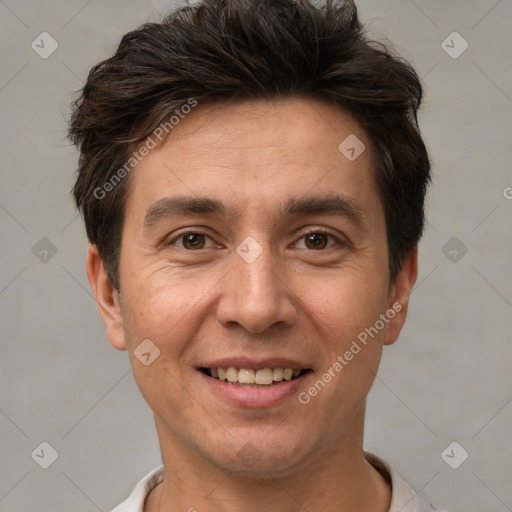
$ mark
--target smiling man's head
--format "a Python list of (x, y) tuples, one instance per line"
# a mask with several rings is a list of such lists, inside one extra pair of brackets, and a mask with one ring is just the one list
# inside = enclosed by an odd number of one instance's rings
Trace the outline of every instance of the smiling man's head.
[(73, 192), (85, 219), (89, 239), (88, 274), (112, 345), (129, 350), (137, 385), (154, 412), (165, 464), (170, 456), (226, 471), (290, 476), (339, 455), (352, 460), (361, 448), (365, 398), (373, 382), (383, 346), (395, 341), (405, 320), (409, 295), (417, 274), (417, 246), (424, 224), (424, 198), (430, 171), (428, 156), (415, 121), (423, 90), (412, 68), (379, 44), (366, 42), (352, 2), (329, 2), (322, 9), (304, 1), (209, 0), (170, 15), (162, 24), (147, 24), (124, 37), (115, 55), (93, 68), (72, 116), (71, 137), (81, 150), (79, 176)]

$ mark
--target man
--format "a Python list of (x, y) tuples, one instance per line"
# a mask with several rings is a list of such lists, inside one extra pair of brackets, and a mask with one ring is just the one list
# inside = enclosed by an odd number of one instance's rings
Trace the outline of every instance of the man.
[(430, 178), (430, 162), (415, 120), (423, 89), (410, 66), (381, 45), (365, 40), (353, 2), (330, 1), (320, 8), (304, 0), (207, 0), (170, 14), (162, 24), (147, 24), (125, 35), (115, 55), (94, 67), (74, 108), (69, 135), (80, 148), (79, 175), (73, 192), (85, 220), (88, 237), (87, 274), (112, 346), (129, 352), (135, 379), (154, 416), (164, 465), (145, 477), (116, 512), (196, 511), (434, 511), (382, 459), (363, 451), (365, 400), (377, 372), (383, 346), (394, 343), (405, 321), (409, 296), (417, 276), (417, 245), (423, 229), (425, 191)]

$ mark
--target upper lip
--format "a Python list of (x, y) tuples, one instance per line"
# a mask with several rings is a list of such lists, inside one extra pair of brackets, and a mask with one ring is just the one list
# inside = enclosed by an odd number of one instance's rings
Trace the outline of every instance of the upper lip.
[(198, 368), (210, 368), (227, 367), (231, 366), (239, 368), (253, 369), (257, 370), (267, 368), (281, 368), (302, 369), (311, 369), (310, 365), (294, 360), (287, 358), (271, 358), (257, 359), (245, 357), (227, 357), (223, 358), (207, 361), (199, 365)]

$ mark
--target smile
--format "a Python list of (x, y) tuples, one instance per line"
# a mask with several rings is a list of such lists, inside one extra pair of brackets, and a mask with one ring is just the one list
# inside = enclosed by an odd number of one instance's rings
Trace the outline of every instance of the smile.
[(260, 369), (244, 368), (240, 368), (233, 366), (224, 367), (202, 368), (200, 369), (205, 375), (221, 381), (225, 381), (233, 385), (248, 387), (266, 387), (275, 385), (286, 381), (290, 381), (296, 379), (305, 373), (311, 371), (308, 369), (276, 368), (269, 367)]

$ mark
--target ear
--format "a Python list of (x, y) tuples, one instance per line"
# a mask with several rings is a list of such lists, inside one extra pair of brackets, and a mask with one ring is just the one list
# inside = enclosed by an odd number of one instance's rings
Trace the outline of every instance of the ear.
[(389, 297), (388, 310), (393, 310), (397, 313), (389, 322), (387, 326), (384, 342), (385, 345), (391, 345), (396, 341), (405, 322), (407, 314), (409, 298), (413, 287), (416, 281), (418, 272), (418, 248), (416, 244), (411, 250), (405, 258), (401, 269), (392, 285)]
[(121, 311), (118, 294), (107, 275), (105, 270), (96, 245), (90, 244), (87, 253), (87, 274), (90, 285), (95, 296), (99, 311), (105, 325), (108, 339), (112, 346), (119, 350), (126, 350), (126, 344)]

